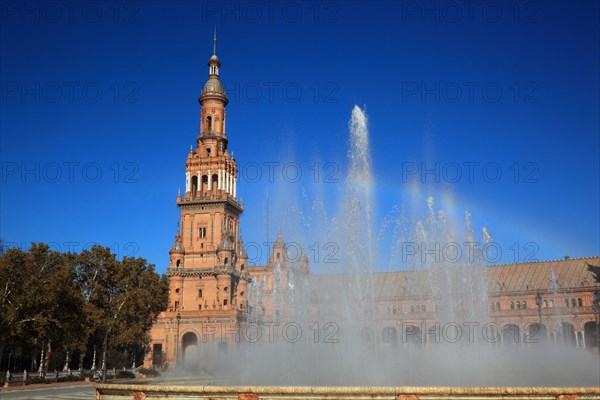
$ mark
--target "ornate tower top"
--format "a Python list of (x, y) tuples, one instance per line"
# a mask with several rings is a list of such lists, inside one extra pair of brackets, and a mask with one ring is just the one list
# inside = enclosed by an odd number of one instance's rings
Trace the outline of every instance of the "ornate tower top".
[(198, 100), (203, 107), (206, 100), (211, 99), (219, 100), (225, 106), (228, 102), (225, 91), (219, 77), (219, 68), (221, 64), (216, 54), (216, 45), (217, 41), (216, 34), (216, 27), (215, 29), (213, 43), (213, 53), (208, 62), (209, 70), (209, 77), (205, 84), (199, 99)]

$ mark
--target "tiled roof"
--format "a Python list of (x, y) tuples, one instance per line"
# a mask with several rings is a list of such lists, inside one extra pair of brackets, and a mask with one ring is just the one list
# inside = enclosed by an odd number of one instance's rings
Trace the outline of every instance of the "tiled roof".
[(464, 279), (469, 275), (483, 272), (482, 280), (487, 282), (487, 292), (492, 295), (513, 292), (564, 290), (588, 287), (600, 287), (595, 281), (593, 275), (588, 269), (587, 263), (600, 267), (600, 256), (593, 257), (512, 264), (493, 265), (481, 268), (455, 269), (445, 276), (428, 269), (385, 272), (376, 272), (372, 274), (348, 275), (314, 275), (310, 276), (313, 301), (321, 302), (327, 299), (332, 300), (338, 290), (363, 290), (367, 293), (374, 289), (375, 298), (427, 297), (431, 295), (433, 278), (447, 279), (456, 285), (458, 280)]

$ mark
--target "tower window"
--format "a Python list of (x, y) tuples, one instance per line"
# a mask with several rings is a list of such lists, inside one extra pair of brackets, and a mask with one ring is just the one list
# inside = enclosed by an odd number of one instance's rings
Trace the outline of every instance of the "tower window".
[(206, 236), (206, 228), (204, 227), (200, 227), (202, 228), (198, 228), (198, 238), (205, 238)]
[(226, 306), (228, 305), (228, 300), (226, 299), (224, 299), (223, 305)]
[(201, 298), (203, 297), (203, 293), (202, 289), (198, 289), (198, 297)]
[(212, 118), (213, 117), (209, 116), (207, 118), (207, 130), (208, 132), (212, 132)]
[(209, 148), (206, 149), (207, 155), (209, 158), (211, 155), (211, 149)]

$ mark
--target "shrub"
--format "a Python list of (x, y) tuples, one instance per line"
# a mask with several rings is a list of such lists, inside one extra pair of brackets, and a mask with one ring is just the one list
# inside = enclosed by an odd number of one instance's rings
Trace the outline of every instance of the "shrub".
[(154, 369), (142, 368), (138, 372), (148, 377), (155, 377), (160, 375), (160, 372)]
[(116, 378), (121, 379), (126, 379), (124, 378), (130, 379), (135, 378), (135, 374), (132, 372), (124, 370), (119, 370), (121, 371), (117, 371)]

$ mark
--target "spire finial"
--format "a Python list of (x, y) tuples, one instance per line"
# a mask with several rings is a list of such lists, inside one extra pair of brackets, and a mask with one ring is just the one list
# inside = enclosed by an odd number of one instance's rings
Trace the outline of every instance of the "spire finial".
[(216, 30), (216, 26), (215, 24), (214, 30), (213, 47), (213, 55), (216, 55), (216, 47), (217, 39)]

